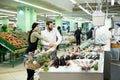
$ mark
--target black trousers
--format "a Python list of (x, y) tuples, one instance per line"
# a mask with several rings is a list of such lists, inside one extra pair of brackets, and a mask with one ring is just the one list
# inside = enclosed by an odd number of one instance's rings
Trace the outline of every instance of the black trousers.
[(27, 69), (27, 80), (34, 80), (34, 75), (35, 71), (30, 69)]
[(80, 45), (81, 41), (80, 42), (80, 37), (76, 37), (76, 45)]

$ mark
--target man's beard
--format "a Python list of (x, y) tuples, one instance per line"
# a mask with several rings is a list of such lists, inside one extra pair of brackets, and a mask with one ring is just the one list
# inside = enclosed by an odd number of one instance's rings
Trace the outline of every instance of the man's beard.
[(49, 28), (48, 26), (48, 30), (50, 31), (54, 28)]

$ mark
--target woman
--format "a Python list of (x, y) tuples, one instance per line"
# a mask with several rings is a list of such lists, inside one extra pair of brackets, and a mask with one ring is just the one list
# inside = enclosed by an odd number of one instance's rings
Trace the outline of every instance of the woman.
[[(29, 44), (27, 49), (26, 52), (26, 53), (33, 52), (37, 49), (38, 40), (40, 39), (44, 40), (48, 42), (49, 41), (44, 38), (42, 38), (42, 37), (38, 32), (39, 28), (39, 24), (37, 23), (33, 23), (32, 28), (32, 29), (29, 33), (28, 40), (28, 44)], [(28, 75), (27, 80), (33, 80), (34, 74), (34, 70), (30, 69), (27, 69), (27, 77)]]

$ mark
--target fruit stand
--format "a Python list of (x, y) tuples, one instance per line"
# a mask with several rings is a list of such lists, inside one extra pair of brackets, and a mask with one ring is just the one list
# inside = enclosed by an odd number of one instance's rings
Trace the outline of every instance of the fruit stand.
[[(6, 62), (9, 63), (7, 62), (11, 63), (12, 67), (14, 67), (16, 61), (20, 61), (21, 60), (17, 60), (16, 56), (20, 58), (18, 59), (22, 58), (22, 57), (18, 55), (22, 55), (22, 53), (24, 53), (26, 49), (27, 45), (28, 44), (24, 43), (25, 42), (21, 39), (19, 38), (21, 37), (17, 37), (13, 36), (16, 34), (12, 33), (2, 32), (0, 35), (0, 49), (1, 47), (0, 54), (0, 62), (1, 64)], [(10, 53), (9, 58), (10, 59), (6, 59), (6, 57), (5, 57), (7, 53)]]

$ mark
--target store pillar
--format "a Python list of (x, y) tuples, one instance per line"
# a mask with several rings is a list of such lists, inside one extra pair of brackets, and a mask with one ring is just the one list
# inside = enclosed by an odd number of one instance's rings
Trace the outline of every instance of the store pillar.
[(81, 29), (82, 23), (80, 22), (78, 22), (78, 27), (80, 27)]
[(17, 27), (23, 31), (21, 32), (26, 32), (30, 30), (31, 30), (32, 23), (36, 21), (36, 11), (32, 8), (23, 7), (19, 7), (17, 10)]
[(32, 25), (36, 20), (37, 22), (37, 17), (36, 10), (32, 8), (30, 8), (30, 23), (32, 27)]
[(62, 17), (61, 16), (57, 16), (55, 20), (55, 27), (59, 27), (58, 26), (62, 27)]
[(2, 20), (2, 25), (3, 23), (2, 27), (3, 25), (3, 31), (6, 32), (8, 31), (8, 27), (9, 21), (8, 17), (3, 17)]
[(74, 31), (74, 21), (72, 20), (70, 20), (70, 32), (73, 31)]

